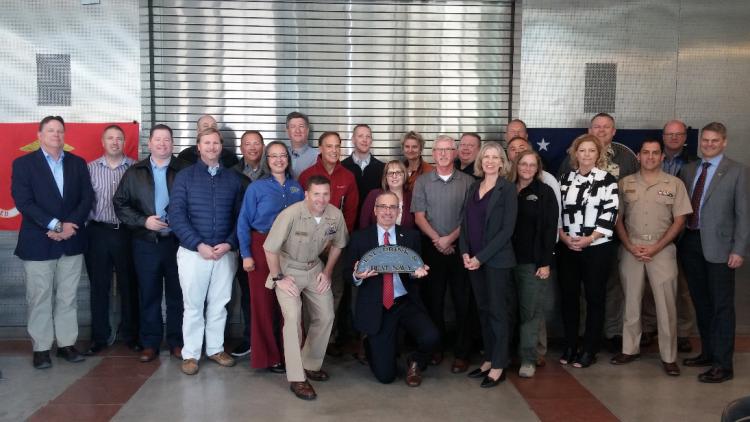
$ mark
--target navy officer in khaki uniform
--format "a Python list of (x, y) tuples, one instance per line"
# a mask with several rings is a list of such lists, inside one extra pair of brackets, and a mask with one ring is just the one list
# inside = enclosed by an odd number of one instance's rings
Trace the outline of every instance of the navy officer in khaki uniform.
[[(287, 377), (292, 391), (299, 398), (309, 400), (316, 398), (316, 393), (307, 380), (326, 381), (330, 377), (321, 368), (334, 320), (333, 296), (330, 289), (332, 272), (348, 240), (348, 234), (344, 218), (340, 210), (329, 204), (331, 187), (328, 179), (323, 176), (311, 176), (307, 181), (304, 201), (290, 206), (280, 213), (274, 222), (264, 243), (264, 248), (269, 269), (269, 276), (265, 287), (275, 290), (284, 320), (283, 333), (283, 342)], [(303, 348), (302, 339), (301, 319), (303, 298), (306, 311), (310, 317)], [(329, 247), (328, 260), (324, 267), (319, 255)]]
[(625, 364), (639, 359), (642, 330), (640, 316), (645, 279), (647, 275), (653, 293), (656, 309), (659, 348), (663, 368), (668, 375), (676, 376), (681, 373), (676, 363), (677, 347), (676, 322), (676, 301), (678, 272), (674, 240), (684, 227), (686, 216), (693, 211), (685, 187), (681, 180), (662, 171), (662, 162), (664, 158), (664, 147), (660, 140), (648, 139), (643, 142), (639, 151), (640, 171), (625, 177), (619, 181), (621, 215), (616, 224), (616, 229), (621, 242), (619, 266), (620, 276), (625, 298), (625, 306), (622, 351), (611, 359), (611, 364)]

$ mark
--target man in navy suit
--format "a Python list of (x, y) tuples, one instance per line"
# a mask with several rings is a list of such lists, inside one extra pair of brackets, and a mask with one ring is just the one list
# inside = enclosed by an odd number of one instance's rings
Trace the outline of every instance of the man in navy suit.
[(403, 274), (380, 274), (371, 269), (364, 272), (356, 272), (358, 259), (371, 249), (384, 244), (401, 245), (412, 249), (419, 253), (420, 247), (419, 234), (415, 231), (396, 226), (395, 222), (400, 211), (398, 197), (391, 192), (384, 192), (376, 198), (374, 212), (378, 223), (354, 233), (349, 244), (347, 266), (343, 274), (351, 274), (355, 285), (359, 287), (355, 312), (354, 326), (366, 335), (365, 346), (368, 361), (375, 377), (382, 383), (390, 383), (396, 378), (397, 330), (402, 326), (416, 341), (417, 349), (407, 358), (406, 384), (413, 387), (421, 385), (421, 371), (426, 367), (432, 353), (440, 342), (439, 332), (431, 320), (419, 296), (416, 279), (426, 276), (429, 268), (425, 266), (418, 269), (410, 276)]
[(57, 355), (72, 363), (84, 360), (74, 346), (78, 336), (77, 313), (77, 291), (86, 243), (85, 222), (92, 206), (94, 194), (85, 161), (72, 153), (64, 152), (64, 120), (58, 116), (47, 116), (40, 122), (38, 136), (40, 149), (13, 160), (11, 191), (17, 208), (23, 217), (15, 253), (24, 263), (27, 290), (26, 294), (29, 310), (27, 328), (33, 343), (33, 364), (36, 369), (50, 368), (51, 364), (49, 352), (55, 339), (57, 343)]

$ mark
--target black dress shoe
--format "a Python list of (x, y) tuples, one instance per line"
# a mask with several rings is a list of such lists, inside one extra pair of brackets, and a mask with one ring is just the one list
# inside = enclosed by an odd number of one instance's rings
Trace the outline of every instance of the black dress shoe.
[(481, 378), (485, 377), (489, 373), (489, 369), (482, 372), (481, 367), (480, 367), (468, 373), (467, 376), (470, 378)]
[(85, 360), (83, 356), (76, 350), (74, 346), (68, 346), (64, 347), (59, 347), (55, 356), (64, 358), (67, 361), (73, 363), (81, 362)]
[(337, 358), (343, 356), (343, 352), (341, 348), (337, 345), (334, 343), (330, 343), (327, 348), (326, 351), (326, 355)]
[(590, 366), (596, 362), (596, 355), (589, 352), (584, 352), (573, 362), (573, 366), (577, 368), (586, 368)]
[(712, 361), (708, 358), (701, 354), (693, 358), (687, 358), (683, 360), (683, 365), (689, 367), (704, 367), (712, 365)]
[(506, 372), (504, 369), (500, 376), (496, 379), (492, 379), (489, 375), (489, 374), (485, 376), (481, 384), (480, 385), (481, 388), (489, 388), (497, 386), (499, 383), (503, 382), (506, 378)]
[(285, 364), (283, 363), (278, 363), (278, 364), (268, 367), (269, 372), (271, 372), (277, 374), (284, 374), (286, 373)]
[(33, 364), (34, 368), (39, 369), (44, 369), (52, 367), (49, 351), (39, 351), (37, 352), (33, 352)]
[(699, 381), (705, 383), (721, 383), (733, 379), (733, 371), (731, 370), (713, 367), (709, 370), (699, 375), (698, 378)]
[(97, 354), (101, 352), (106, 349), (108, 348), (107, 344), (99, 343), (92, 343), (88, 350), (87, 350), (82, 354), (85, 356), (92, 356)]
[(560, 364), (565, 365), (571, 363), (576, 360), (577, 356), (577, 354), (574, 348), (566, 348), (559, 360)]
[(678, 336), (677, 343), (678, 352), (683, 353), (688, 353), (692, 352), (692, 345), (688, 337), (679, 337)]

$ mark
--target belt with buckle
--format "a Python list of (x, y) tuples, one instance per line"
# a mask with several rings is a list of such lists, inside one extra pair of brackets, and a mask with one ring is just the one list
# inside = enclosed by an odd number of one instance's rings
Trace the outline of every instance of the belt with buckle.
[(103, 222), (92, 220), (91, 220), (89, 224), (114, 230), (119, 230), (120, 228), (120, 223), (112, 224), (114, 223)]

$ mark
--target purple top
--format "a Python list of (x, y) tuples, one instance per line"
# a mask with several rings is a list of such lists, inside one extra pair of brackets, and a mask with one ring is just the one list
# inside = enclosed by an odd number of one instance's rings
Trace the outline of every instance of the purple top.
[(477, 189), (475, 194), (467, 201), (467, 214), (468, 236), (470, 255), (473, 256), (482, 249), (486, 218), (489, 199), (492, 195), (493, 189), (489, 190), (480, 200), (479, 195), (479, 189)]

